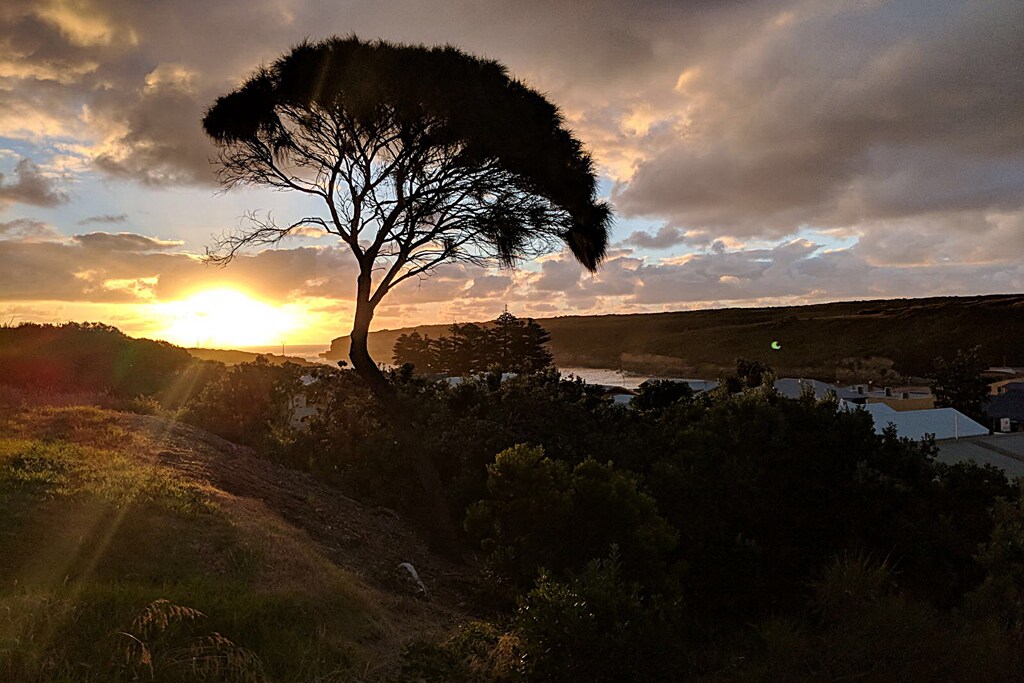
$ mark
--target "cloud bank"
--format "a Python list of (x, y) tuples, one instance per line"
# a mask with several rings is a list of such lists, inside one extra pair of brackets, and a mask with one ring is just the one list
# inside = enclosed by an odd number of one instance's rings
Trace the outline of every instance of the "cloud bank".
[[(409, 42), (450, 43), (496, 59), (560, 104), (571, 126), (594, 152), (623, 225), (616, 250), (596, 277), (584, 276), (565, 257), (555, 256), (514, 274), (452, 266), (396, 292), (386, 315), (490, 316), (506, 302), (537, 312), (611, 312), (736, 303), (812, 301), (840, 298), (1021, 291), (1024, 240), (1024, 5), (1016, 0), (909, 0), (905, 2), (798, 0), (647, 0), (635, 3), (459, 2), (316, 3), (311, 0), (139, 3), (128, 0), (9, 0), (0, 11), (0, 144), (10, 162), (0, 184), (0, 296), (5, 300), (131, 301), (143, 296), (171, 298), (205, 282), (233, 280), (273, 297), (317, 297), (344, 302), (351, 294), (351, 267), (344, 253), (330, 245), (284, 249), (248, 256), (224, 270), (210, 271), (175, 234), (73, 233), (72, 225), (114, 225), (128, 221), (120, 207), (94, 206), (70, 190), (77, 177), (94, 176), (149, 192), (215, 187), (210, 145), (198, 125), (205, 107), (254, 69), (304, 38), (349, 33)], [(145, 284), (135, 289), (103, 285), (133, 279)]]

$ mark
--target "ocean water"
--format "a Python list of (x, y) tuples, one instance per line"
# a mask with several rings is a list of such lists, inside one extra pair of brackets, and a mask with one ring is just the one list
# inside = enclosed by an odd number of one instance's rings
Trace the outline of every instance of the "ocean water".
[[(686, 380), (692, 383), (700, 383), (701, 380), (620, 371), (615, 369), (605, 368), (562, 367), (558, 368), (564, 377), (571, 375), (581, 378), (587, 383), (622, 387), (629, 389), (636, 389), (644, 382), (650, 379), (665, 379)], [(298, 357), (310, 362), (321, 363), (334, 366), (335, 362), (325, 360), (320, 354), (329, 350), (330, 345), (285, 345), (282, 352), (282, 345), (273, 346), (256, 346), (238, 347), (238, 350), (256, 353), (283, 355)]]
[(254, 346), (241, 346), (236, 349), (241, 351), (264, 354), (284, 355), (289, 356), (298, 357), (310, 362), (318, 362), (333, 365), (334, 363), (325, 360), (319, 354), (329, 351), (330, 345), (289, 345)]

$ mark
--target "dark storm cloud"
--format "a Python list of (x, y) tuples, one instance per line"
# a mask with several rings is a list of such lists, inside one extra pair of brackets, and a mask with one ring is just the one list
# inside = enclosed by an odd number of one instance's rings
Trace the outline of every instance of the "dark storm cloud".
[(1023, 4), (942, 2), (831, 6), (795, 5), (794, 14), (780, 25), (739, 37), (730, 54), (709, 54), (702, 60), (700, 76), (688, 85), (696, 101), (690, 133), (641, 162), (631, 182), (619, 186), (615, 195), (624, 213), (662, 216), (676, 225), (717, 226), (722, 233), (781, 236), (802, 224), (849, 225), (872, 219), (905, 217), (940, 211), (1020, 208), (1024, 202), (1024, 45), (1019, 29), (1024, 23)]
[[(949, 262), (936, 263), (924, 272), (917, 264), (877, 263), (872, 257), (873, 249), (857, 246), (832, 251), (806, 240), (794, 240), (773, 247), (730, 251), (719, 249), (677, 260), (651, 263), (626, 255), (613, 257), (595, 278), (581, 278), (579, 285), (557, 290), (545, 288), (542, 275), (533, 283), (547, 301), (579, 311), (588, 309), (630, 311), (673, 309), (697, 304), (773, 301), (801, 302), (883, 297), (896, 292), (901, 296), (922, 296), (952, 294), (967, 291), (978, 293), (1001, 293), (1019, 291), (1024, 287), (1024, 266), (1017, 260), (1010, 259), (978, 265)], [(571, 264), (567, 259), (545, 262), (550, 272), (560, 272)], [(525, 299), (537, 298), (526, 291)]]
[(468, 299), (499, 297), (505, 294), (513, 284), (513, 280), (510, 276), (504, 275), (484, 275), (473, 278), (471, 287), (461, 296)]
[[(366, 37), (453, 44), (503, 61), (562, 105), (602, 160), (637, 165), (635, 177), (622, 176), (614, 197), (627, 215), (663, 216), (675, 226), (711, 228), (739, 235), (785, 235), (803, 223), (835, 225), (942, 210), (1020, 207), (1024, 171), (1024, 43), (1020, 37), (1024, 6), (1017, 2), (826, 3), (801, 1), (588, 3), (408, 2), (349, 3), (328, 11), (319, 3), (260, 0), (243, 4), (186, 1), (145, 6), (125, 0), (94, 0), (74, 5), (14, 2), (5, 10), (0, 74), (27, 110), (58, 99), (87, 104), (89, 125), (105, 134), (91, 147), (92, 161), (105, 173), (150, 184), (212, 183), (211, 149), (198, 124), (205, 106), (257, 66), (307, 36), (355, 32)], [(72, 129), (75, 113), (65, 105), (55, 111)]]

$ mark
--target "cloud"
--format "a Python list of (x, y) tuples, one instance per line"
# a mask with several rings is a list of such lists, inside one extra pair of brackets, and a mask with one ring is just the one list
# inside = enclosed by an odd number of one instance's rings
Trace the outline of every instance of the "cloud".
[(53, 207), (67, 202), (69, 198), (66, 192), (58, 188), (55, 181), (44, 174), (38, 166), (28, 159), (23, 158), (16, 165), (13, 172), (13, 180), (9, 182), (4, 174), (0, 173), (0, 206), (12, 203), (21, 203), (44, 207)]
[(533, 284), (533, 289), (539, 292), (564, 292), (576, 289), (582, 276), (581, 270), (577, 264), (568, 259), (544, 260), (541, 265), (541, 274)]
[(128, 215), (124, 213), (118, 214), (107, 214), (91, 216), (81, 219), (76, 223), (81, 226), (96, 224), (119, 224), (127, 222), (128, 218)]
[(722, 235), (782, 237), (803, 225), (836, 226), (949, 211), (1014, 209), (1024, 205), (1024, 119), (1015, 113), (1024, 109), (1024, 44), (1015, 28), (1024, 23), (1024, 5), (1009, 2), (985, 4), (946, 2), (912, 9), (883, 4), (864, 6), (852, 4), (836, 11), (808, 5), (789, 22), (738, 35), (727, 50), (711, 49), (700, 56), (700, 70), (686, 83), (689, 123), (686, 132), (639, 163), (630, 181), (617, 185), (614, 195), (623, 214), (659, 216), (675, 226), (713, 227)]
[(513, 278), (506, 275), (484, 275), (475, 277), (470, 288), (465, 292), (463, 296), (468, 299), (491, 298), (499, 298), (506, 293), (513, 283)]
[(642, 231), (636, 231), (630, 234), (624, 241), (624, 243), (650, 249), (666, 249), (683, 244), (687, 241), (687, 237), (686, 232), (677, 227), (669, 226), (662, 226), (655, 235)]
[(29, 242), (58, 240), (62, 237), (53, 227), (44, 222), (36, 220), (22, 218), (0, 223), (0, 239)]
[(139, 252), (169, 249), (182, 246), (184, 242), (177, 240), (163, 240), (133, 233), (124, 232), (115, 234), (103, 232), (96, 232), (87, 234), (75, 235), (72, 239), (86, 249), (109, 251), (130, 251)]
[[(621, 216), (652, 219), (651, 231), (634, 230), (621, 243), (666, 253), (659, 261), (614, 252), (596, 276), (585, 276), (567, 259), (545, 259), (533, 273), (486, 272), (454, 265), (423, 281), (411, 281), (391, 295), (398, 311), (423, 313), (433, 306), (487, 307), (496, 299), (538, 303), (561, 311), (634, 310), (732, 301), (945, 292), (958, 285), (964, 293), (1020, 285), (1018, 262), (1024, 259), (1024, 41), (1019, 40), (1024, 6), (1015, 0), (882, 3), (867, 0), (837, 4), (802, 0), (592, 2), (585, 13), (574, 3), (439, 0), (428, 5), (390, 0), (326, 8), (313, 0), (138, 3), (121, 0), (53, 1), (9, 0), (0, 7), (0, 134), (27, 148), (58, 149), (64, 160), (24, 161), (0, 183), (0, 207), (18, 202), (51, 208), (70, 199), (53, 174), (96, 173), (152, 191), (167, 186), (216, 184), (208, 159), (215, 153), (199, 126), (204, 107), (300, 39), (338, 31), (411, 42), (450, 43), (506, 63), (512, 73), (549, 95), (596, 157)], [(172, 298), (212, 282), (233, 282), (269, 296), (320, 296), (341, 301), (351, 296), (352, 266), (343, 249), (282, 249), (244, 257), (223, 270), (206, 267), (174, 240), (94, 232), (57, 245), (61, 238), (48, 224), (10, 221), (3, 249), (17, 249), (43, 273), (56, 272), (55, 292), (74, 297), (129, 296), (104, 290), (101, 283), (154, 278), (153, 296)], [(120, 225), (126, 215), (85, 217), (80, 225)]]
[(305, 237), (315, 239), (323, 238), (329, 234), (323, 229), (317, 226), (301, 226), (290, 231), (288, 236), (299, 237)]

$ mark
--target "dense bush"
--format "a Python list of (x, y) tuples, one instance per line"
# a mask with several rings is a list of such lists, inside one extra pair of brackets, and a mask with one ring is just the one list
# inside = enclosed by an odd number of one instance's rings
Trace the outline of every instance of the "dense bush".
[(966, 619), (960, 614), (944, 614), (928, 604), (909, 598), (899, 590), (899, 574), (890, 567), (860, 557), (838, 559), (828, 564), (811, 586), (807, 612), (802, 619), (774, 618), (759, 624), (752, 656), (737, 656), (729, 668), (705, 679), (714, 682), (795, 681), (831, 681), (852, 680), (882, 683), (897, 681), (909, 683), (977, 681), (1004, 682), (1019, 681), (1024, 662), (1019, 645), (1021, 633), (1002, 629), (992, 618)]
[(0, 382), (17, 387), (75, 392), (100, 392), (129, 397), (156, 394), (167, 389), (194, 361), (186, 350), (161, 341), (130, 338), (112, 326), (96, 323), (67, 323), (60, 325), (26, 324), (0, 327)]
[(301, 390), (301, 368), (293, 364), (273, 365), (260, 355), (255, 362), (245, 363), (222, 369), (217, 377), (208, 383), (181, 411), (181, 419), (232, 441), (253, 446), (262, 446), (270, 449), (283, 447), (282, 441), (290, 441), (289, 427), (294, 413), (294, 400)]
[(521, 588), (528, 588), (536, 577), (540, 566), (560, 573), (579, 568), (591, 558), (604, 556), (613, 545), (620, 547), (629, 563), (630, 576), (652, 578), (661, 575), (663, 558), (676, 544), (676, 532), (658, 515), (654, 499), (639, 490), (637, 477), (613, 466), (586, 459), (573, 467), (546, 457), (542, 448), (520, 445), (502, 452), (488, 468), (488, 497), (469, 508), (466, 524), (470, 534), (479, 539), (492, 569)]
[[(741, 379), (696, 396), (666, 384), (648, 385), (633, 409), (614, 405), (586, 386), (548, 371), (508, 378), (492, 372), (454, 384), (426, 381), (403, 369), (391, 375), (404, 412), (403, 421), (388, 420), (353, 372), (323, 368), (305, 393), (320, 411), (274, 455), (373, 501), (422, 517), (418, 479), (412, 474), (411, 449), (419, 449), (436, 465), (450, 514), (465, 521), (464, 549), (480, 549), (501, 605), (522, 604), (495, 633), (469, 644), (425, 645), (410, 656), (425, 680), (610, 680), (659, 680), (669, 670), (708, 680), (776, 680), (813, 668), (832, 676), (863, 675), (862, 663), (880, 657), (888, 680), (958, 680), (947, 672), (991, 671), (997, 681), (1005, 670), (992, 663), (1020, 639), (1024, 566), (1020, 495), (997, 469), (936, 463), (934, 444), (875, 434), (869, 416), (808, 395), (793, 401), (776, 394), (769, 381), (745, 390)], [(859, 611), (832, 599), (844, 584), (871, 604)], [(944, 637), (958, 649), (933, 670), (925, 662)], [(843, 557), (866, 557), (887, 563), (883, 582), (869, 561), (859, 570)], [(477, 666), (501, 641), (505, 668)], [(204, 400), (239, 402), (237, 394), (210, 390)], [(920, 658), (898, 643), (902, 633), (910, 646), (927, 655)], [(614, 545), (619, 555), (613, 563), (603, 560)]]
[(678, 630), (672, 622), (674, 610), (664, 608), (645, 596), (639, 584), (629, 582), (623, 577), (617, 554), (606, 560), (593, 560), (580, 572), (561, 582), (542, 572), (533, 589), (523, 598), (513, 621), (513, 629), (523, 653), (518, 669), (527, 680), (549, 683), (572, 683), (579, 680), (597, 683), (663, 681), (677, 678), (686, 653), (682, 643), (674, 642)]

